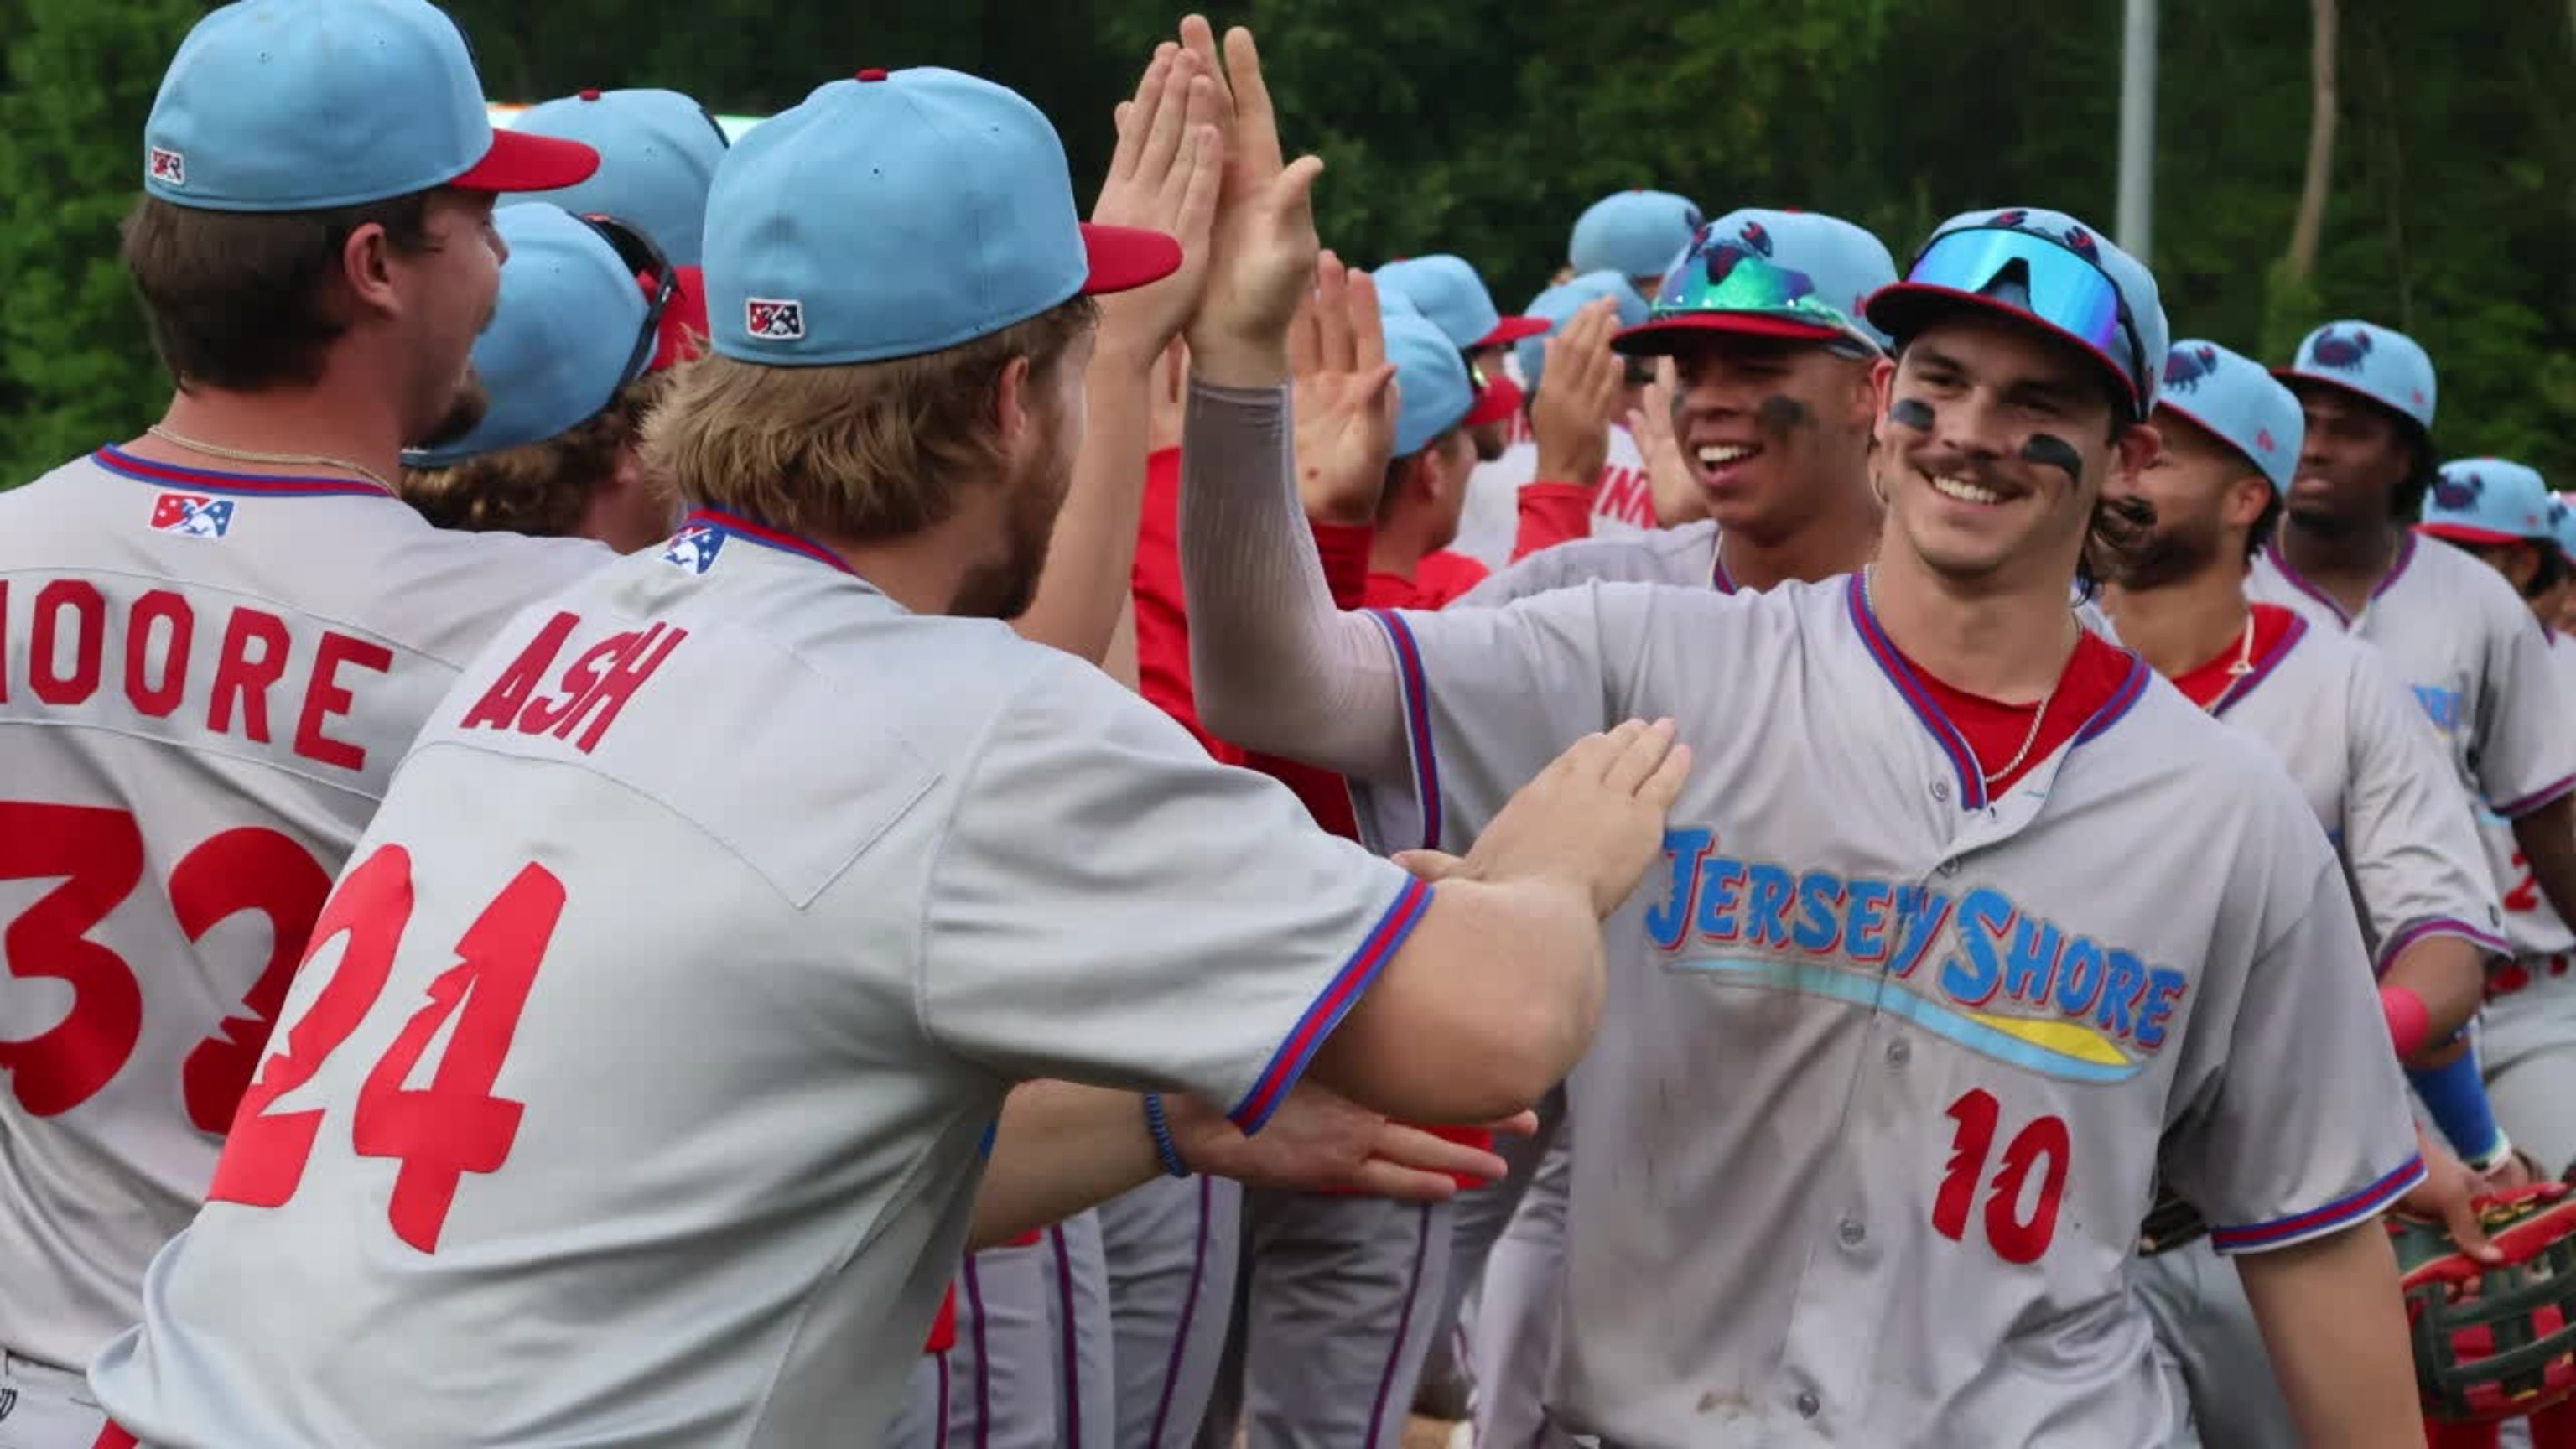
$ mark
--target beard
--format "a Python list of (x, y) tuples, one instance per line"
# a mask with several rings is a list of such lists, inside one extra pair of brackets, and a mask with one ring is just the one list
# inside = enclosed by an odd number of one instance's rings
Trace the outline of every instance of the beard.
[(2156, 525), (2125, 554), (2115, 581), (2132, 590), (2144, 590), (2178, 583), (2198, 576), (2216, 563), (2220, 547), (2219, 530), (2214, 522), (2172, 522)]
[(1057, 453), (1032, 463), (1028, 471), (1008, 482), (1011, 491), (1003, 522), (1001, 555), (977, 565), (964, 576), (949, 614), (964, 617), (1011, 619), (1024, 615), (1035, 599), (1056, 521), (1071, 480), (1072, 466), (1070, 454)]
[(488, 412), (490, 396), (478, 373), (469, 368), (452, 393), (444, 413), (423, 435), (412, 440), (408, 446), (423, 449), (444, 447), (462, 440), (479, 426)]

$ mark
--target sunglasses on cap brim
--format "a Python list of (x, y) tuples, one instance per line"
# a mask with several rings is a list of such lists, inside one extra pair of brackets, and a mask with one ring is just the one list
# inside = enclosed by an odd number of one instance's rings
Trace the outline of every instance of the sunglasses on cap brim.
[(2125, 376), (2136, 409), (2154, 395), (2154, 382), (2133, 316), (2116, 283), (2096, 263), (2058, 240), (2026, 231), (1996, 226), (1960, 229), (1933, 239), (1913, 261), (1901, 287), (1939, 290), (1991, 301), (1990, 289), (2005, 279), (2019, 282), (2027, 298), (2021, 310), (2120, 366), (2116, 359), (2126, 356)]
[(679, 272), (645, 233), (620, 219), (605, 213), (585, 213), (580, 219), (608, 242), (627, 271), (639, 278), (647, 290), (648, 306), (635, 347), (617, 383), (620, 390), (645, 374), (659, 349), (661, 319), (678, 291)]
[(1764, 319), (1779, 326), (1780, 336), (1811, 336), (1865, 356), (1878, 350), (1847, 313), (1824, 298), (1807, 272), (1783, 265), (1733, 237), (1703, 237), (1667, 275), (1654, 298), (1650, 321), (1707, 314)]

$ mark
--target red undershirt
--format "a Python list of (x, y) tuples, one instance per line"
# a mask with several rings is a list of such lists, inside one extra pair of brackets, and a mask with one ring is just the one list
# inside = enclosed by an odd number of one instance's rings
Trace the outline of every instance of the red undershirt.
[(2250, 606), (2254, 637), (2250, 651), (2245, 648), (2241, 633), (2209, 660), (2172, 678), (2170, 682), (2188, 698), (2205, 710), (2211, 708), (2237, 679), (2231, 672), (2240, 660), (2259, 661), (2268, 658), (2298, 621), (2294, 612), (2285, 607), (2267, 603), (2255, 603)]
[(1954, 688), (1909, 659), (1943, 714), (1966, 740), (1981, 772), (1999, 767), (2022, 751), (2019, 762), (2009, 771), (1986, 782), (1989, 796), (2001, 794), (2055, 752), (2116, 693), (2134, 668), (2132, 656), (2089, 631), (2083, 630), (2047, 707), (2047, 715), (2034, 739), (2031, 735), (2034, 704), (2009, 704)]

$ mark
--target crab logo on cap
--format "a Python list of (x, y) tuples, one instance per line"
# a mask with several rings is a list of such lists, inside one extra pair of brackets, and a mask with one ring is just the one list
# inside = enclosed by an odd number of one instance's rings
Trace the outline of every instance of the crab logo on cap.
[(1765, 257), (1772, 255), (1773, 245), (1768, 231), (1757, 221), (1747, 220), (1739, 231), (1743, 241)]
[(2101, 259), (2095, 241), (2087, 230), (2080, 226), (2068, 226), (2063, 237), (2064, 242), (2081, 257), (2098, 265)]
[(800, 340), (805, 336), (801, 302), (796, 300), (748, 298), (745, 304), (745, 323), (747, 332), (753, 337), (779, 341)]
[(186, 184), (186, 168), (184, 155), (176, 150), (153, 145), (149, 149), (148, 166), (151, 179), (162, 184), (176, 188), (183, 188)]
[(2258, 429), (2256, 437), (2257, 448), (2266, 453), (2271, 453), (2277, 451), (2278, 445), (2276, 438), (2267, 427)]
[(2358, 371), (2372, 350), (2372, 339), (2368, 331), (2357, 329), (2348, 337), (2339, 335), (2330, 327), (2318, 333), (2311, 347), (2311, 356), (2318, 365), (2342, 371)]
[(2028, 219), (2027, 211), (2019, 209), (2008, 209), (1994, 214), (1989, 220), (1989, 224), (1997, 227), (2018, 229), (2024, 226)]
[(2163, 373), (2164, 387), (2181, 391), (2195, 391), (2201, 380), (2215, 370), (2217, 354), (2215, 347), (2203, 346), (2188, 351), (2178, 350), (2169, 355)]
[(2444, 474), (2438, 475), (2431, 488), (2436, 505), (2447, 511), (2462, 511), (2472, 507), (2483, 491), (2483, 481), (2476, 473)]

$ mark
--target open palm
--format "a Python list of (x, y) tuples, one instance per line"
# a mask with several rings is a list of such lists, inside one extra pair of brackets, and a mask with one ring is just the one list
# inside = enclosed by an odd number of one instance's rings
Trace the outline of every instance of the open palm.
[(1374, 520), (1394, 446), (1400, 398), (1393, 365), (1386, 361), (1383, 326), (1375, 284), (1368, 274), (1347, 270), (1335, 255), (1325, 251), (1318, 259), (1316, 288), (1297, 312), (1289, 334), (1295, 457), (1300, 498), (1310, 519), (1363, 526)]

